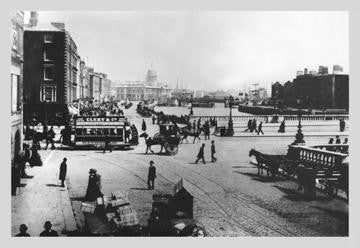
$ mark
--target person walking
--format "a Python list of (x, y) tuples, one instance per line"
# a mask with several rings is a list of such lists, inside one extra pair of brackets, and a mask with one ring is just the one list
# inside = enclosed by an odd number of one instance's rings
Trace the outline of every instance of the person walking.
[(21, 224), (19, 228), (20, 233), (16, 234), (15, 237), (30, 237), (30, 236), (27, 232), (28, 228), (25, 224)]
[(147, 180), (148, 188), (149, 190), (154, 189), (154, 185), (156, 176), (156, 168), (153, 164), (155, 163), (151, 160), (150, 162), (150, 166), (148, 172), (148, 182)]
[(348, 144), (348, 138), (345, 138), (343, 144)]
[(249, 119), (247, 125), (247, 129), (244, 130), (244, 132), (248, 132), (247, 131), (251, 130), (252, 126), (252, 121), (253, 120)]
[(205, 122), (204, 126), (204, 130), (205, 140), (208, 139), (210, 139), (210, 126), (209, 122)]
[(257, 132), (257, 123), (255, 117), (252, 121), (252, 126), (250, 130), (251, 134), (253, 131)]
[(142, 127), (142, 131), (144, 131), (145, 132), (147, 128), (146, 125), (145, 121), (143, 118)]
[(283, 120), (280, 125), (278, 132), (281, 133), (285, 133), (285, 120)]
[(110, 144), (110, 140), (108, 135), (106, 133), (105, 138), (105, 143), (103, 151), (104, 154), (106, 150), (109, 149), (109, 152), (112, 152), (112, 148)]
[(153, 115), (152, 120), (152, 124), (155, 124), (156, 119), (155, 115)]
[(205, 144), (203, 143), (201, 147), (197, 156), (197, 160), (195, 162), (196, 165), (201, 158), (202, 160), (204, 165), (205, 164), (206, 164), (204, 157), (204, 150)]
[(44, 229), (45, 229), (44, 231), (40, 233), (40, 237), (45, 237), (58, 236), (58, 233), (54, 230), (52, 230), (52, 225), (50, 221), (46, 221), (44, 225)]
[(66, 178), (67, 170), (67, 163), (66, 165), (67, 158), (65, 158), (67, 157), (63, 158), (63, 161), (60, 166), (59, 179), (60, 181), (61, 179), (61, 187), (65, 187), (64, 182)]
[(260, 131), (264, 136), (264, 134), (262, 130), (262, 126), (263, 122), (261, 121), (258, 127), (257, 135), (259, 135)]
[(212, 162), (216, 162), (217, 160), (217, 158), (213, 155), (216, 153), (215, 149), (214, 140), (212, 140), (211, 143), (211, 156)]
[(50, 141), (51, 143), (51, 149), (55, 149), (54, 141), (55, 135), (55, 133), (53, 129), (53, 127), (52, 125), (50, 129), (46, 134), (46, 145), (45, 150), (47, 150), (49, 143)]
[(201, 126), (201, 116), (198, 120), (197, 125), (197, 130), (200, 130)]

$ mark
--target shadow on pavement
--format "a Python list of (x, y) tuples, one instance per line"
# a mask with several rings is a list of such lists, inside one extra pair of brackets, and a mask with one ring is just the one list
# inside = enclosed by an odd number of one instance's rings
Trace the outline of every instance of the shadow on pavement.
[(284, 197), (292, 201), (303, 201), (307, 202), (314, 201), (329, 201), (330, 199), (324, 196), (320, 196), (318, 195), (314, 197), (310, 196), (306, 196), (305, 194), (300, 191), (297, 191), (293, 189), (290, 189), (278, 186), (273, 186), (278, 189), (285, 194), (286, 194)]
[(251, 179), (257, 181), (265, 183), (281, 181), (285, 181), (285, 179), (277, 177), (274, 178), (270, 176), (266, 176), (266, 171), (264, 175), (259, 175), (252, 173), (245, 172), (233, 171), (233, 172), (247, 176), (251, 177)]
[(62, 188), (62, 186), (61, 185), (53, 184), (46, 184), (46, 186), (51, 187), (57, 187)]
[(252, 168), (258, 168), (255, 166), (232, 166), (232, 168), (243, 168), (247, 169)]
[(147, 190), (146, 191), (150, 189), (147, 188), (131, 188), (129, 189), (136, 190), (145, 190), (143, 191)]
[(73, 201), (84, 201), (84, 197), (70, 197), (70, 200)]

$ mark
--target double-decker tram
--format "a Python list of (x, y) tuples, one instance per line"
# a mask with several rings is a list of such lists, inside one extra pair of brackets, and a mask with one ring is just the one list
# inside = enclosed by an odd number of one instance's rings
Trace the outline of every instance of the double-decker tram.
[(106, 116), (102, 117), (98, 116), (74, 116), (69, 127), (65, 128), (63, 136), (63, 143), (69, 145), (74, 146), (80, 146), (84, 145), (91, 146), (103, 146), (107, 140), (111, 146), (126, 147), (132, 146), (138, 144), (138, 134), (137, 130), (135, 126), (130, 124), (124, 116)]

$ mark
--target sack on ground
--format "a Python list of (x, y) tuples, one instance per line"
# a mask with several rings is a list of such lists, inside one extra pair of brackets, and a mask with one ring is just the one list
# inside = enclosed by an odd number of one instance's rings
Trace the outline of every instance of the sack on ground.
[(136, 211), (132, 208), (132, 206), (130, 205), (126, 205), (118, 207), (117, 212), (120, 216), (123, 215), (131, 214), (132, 213)]
[(95, 202), (82, 202), (81, 207), (81, 211), (85, 213), (94, 213), (96, 208), (96, 206)]

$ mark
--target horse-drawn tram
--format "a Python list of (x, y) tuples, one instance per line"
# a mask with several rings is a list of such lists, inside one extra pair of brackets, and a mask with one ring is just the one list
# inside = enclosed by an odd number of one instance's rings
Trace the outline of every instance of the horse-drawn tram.
[(124, 116), (106, 116), (102, 117), (84, 116), (73, 117), (70, 126), (64, 129), (63, 138), (63, 144), (75, 147), (80, 146), (104, 146), (105, 142), (108, 142), (110, 146), (123, 147), (129, 147), (138, 144), (138, 133), (136, 127), (130, 124)]

